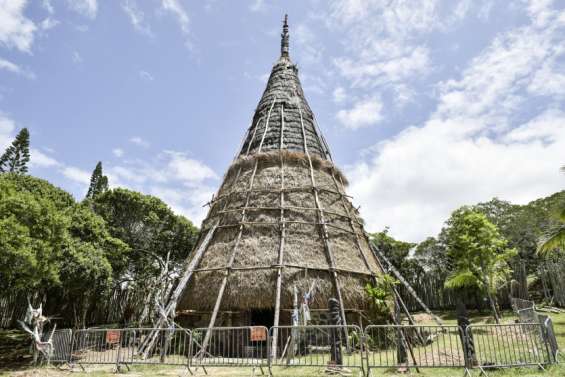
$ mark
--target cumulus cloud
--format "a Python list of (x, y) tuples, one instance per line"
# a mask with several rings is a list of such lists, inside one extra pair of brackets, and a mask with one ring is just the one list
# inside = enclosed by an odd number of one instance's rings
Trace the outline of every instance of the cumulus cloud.
[(24, 15), (24, 11), (27, 5), (27, 0), (0, 0), (0, 44), (10, 48), (16, 48), (21, 51), (26, 52), (30, 52), (34, 37), (34, 33), (37, 29), (36, 25)]
[(170, 159), (167, 166), (171, 175), (189, 184), (196, 183), (200, 183), (207, 179), (214, 179), (218, 178), (214, 171), (206, 165), (199, 161), (193, 159), (187, 158), (186, 154), (172, 151), (166, 151), (166, 153)]
[(39, 150), (32, 148), (30, 151), (30, 167), (55, 167), (61, 165), (57, 160), (47, 155)]
[(343, 109), (336, 114), (336, 117), (342, 125), (353, 130), (373, 125), (382, 120), (382, 115), (381, 113), (383, 105), (378, 99), (365, 99), (354, 104), (352, 108), (347, 110)]
[(73, 11), (80, 14), (85, 17), (92, 19), (96, 18), (97, 13), (98, 9), (98, 5), (97, 0), (67, 0), (68, 7)]
[(197, 224), (205, 217), (206, 209), (202, 206), (210, 200), (213, 193), (219, 177), (213, 170), (203, 162), (189, 157), (184, 153), (176, 151), (163, 151), (151, 160), (142, 160), (124, 161), (117, 165), (105, 164), (105, 171), (112, 186), (125, 187), (154, 195), (160, 197), (172, 207), (176, 212), (185, 215)]
[[(407, 128), (395, 136), (375, 145), (369, 153), (369, 157), (359, 161), (348, 168), (352, 184), (350, 191), (361, 205), (361, 213), (367, 221), (369, 230), (377, 230), (389, 225), (394, 236), (410, 241), (417, 241), (437, 233), (451, 212), (459, 206), (488, 200), (496, 196), (518, 203), (524, 203), (562, 189), (565, 179), (559, 172), (565, 148), (565, 108), (557, 95), (549, 98), (549, 107), (539, 110), (531, 106), (532, 82), (555, 53), (555, 47), (565, 35), (565, 17), (563, 11), (554, 10), (545, 2), (545, 6), (529, 10), (530, 23), (499, 35), (467, 65), (460, 78), (444, 81), (439, 86), (437, 108), (423, 124)], [(537, 95), (548, 95), (546, 91), (540, 90)], [(519, 112), (525, 108), (529, 109), (527, 113)]]
[(338, 87), (334, 89), (333, 94), (333, 99), (335, 103), (341, 103), (345, 100), (346, 96), (346, 92), (344, 88), (342, 87)]
[(7, 60), (0, 58), (0, 70), (5, 70), (9, 72), (17, 74), (23, 76), (27, 78), (34, 79), (35, 77), (34, 73), (25, 69), (22, 68), (18, 65)]
[(82, 169), (75, 167), (71, 166), (67, 166), (61, 169), (61, 173), (67, 178), (71, 180), (84, 186), (86, 186), (90, 184), (91, 173)]
[[(468, 0), (443, 1), (439, 0), (422, 1), (418, 0), (364, 1), (348, 0), (333, 0), (329, 3), (330, 10), (324, 19), (327, 27), (334, 32), (338, 32), (342, 49), (339, 54), (331, 59), (336, 75), (345, 81), (350, 91), (354, 90), (358, 96), (373, 96), (377, 89), (384, 100), (390, 98), (396, 109), (412, 101), (426, 78), (436, 69), (432, 57), (433, 51), (428, 45), (432, 33), (447, 33), (470, 14), (473, 7), (478, 8), (480, 1), (475, 3)], [(346, 86), (343, 81), (339, 86)], [(389, 115), (384, 111), (383, 117)]]
[(12, 133), (15, 128), (15, 122), (7, 115), (0, 111), (0, 150), (4, 150), (10, 143), (12, 138)]

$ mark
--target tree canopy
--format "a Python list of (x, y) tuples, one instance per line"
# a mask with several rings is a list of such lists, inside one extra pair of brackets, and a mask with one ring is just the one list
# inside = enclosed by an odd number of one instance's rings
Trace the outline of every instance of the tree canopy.
[(188, 220), (173, 213), (169, 207), (159, 199), (124, 189), (117, 189), (104, 192), (80, 203), (75, 202), (71, 195), (41, 179), (14, 173), (2, 173), (0, 179), (0, 288), (6, 292), (39, 293), (40, 297), (48, 295), (48, 303), (57, 303), (57, 314), (65, 313), (66, 318), (79, 327), (86, 324), (89, 313), (96, 311), (103, 301), (117, 290), (121, 290), (123, 281), (136, 282), (135, 286), (141, 289), (149, 290), (151, 283), (161, 272), (155, 261), (155, 255), (164, 260), (168, 253), (173, 265), (178, 267), (193, 247), (199, 230)]
[(26, 173), (28, 170), (27, 164), (30, 160), (29, 143), (29, 131), (24, 127), (18, 134), (15, 139), (0, 158), (0, 172), (6, 172), (22, 174)]
[(101, 194), (107, 191), (109, 187), (108, 180), (107, 176), (103, 175), (102, 162), (99, 161), (96, 166), (91, 176), (89, 188), (85, 198), (92, 199)]

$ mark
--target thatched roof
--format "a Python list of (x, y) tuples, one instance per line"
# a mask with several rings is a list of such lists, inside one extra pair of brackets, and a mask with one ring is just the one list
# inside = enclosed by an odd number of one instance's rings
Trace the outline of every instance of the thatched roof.
[(363, 286), (382, 272), (369, 246), (362, 222), (344, 190), (346, 179), (331, 161), (329, 149), (315, 123), (313, 115), (304, 97), (295, 67), (288, 56), (288, 35), (286, 26), (282, 36), (281, 56), (273, 68), (267, 87), (258, 105), (251, 128), (247, 132), (239, 155), (230, 167), (202, 225), (202, 235), (195, 253), (189, 257), (192, 277), (177, 307), (180, 310), (236, 310), (273, 308), (277, 311), (292, 307), (292, 292), (295, 285), (302, 294), (307, 291), (312, 281), (316, 280), (316, 294), (312, 307), (325, 308), (330, 297), (338, 297), (344, 309), (365, 309), (367, 302)]
[[(298, 75), (298, 68), (292, 62), (288, 54), (288, 30), (282, 36), (281, 56), (273, 67), (264, 92), (255, 111), (251, 126), (247, 132), (240, 152), (240, 156), (254, 153), (258, 150), (260, 145), (263, 152), (281, 149), (281, 130), (284, 126), (282, 141), (286, 150), (305, 153), (303, 141), (301, 118), (304, 125), (308, 151), (312, 155), (317, 155), (324, 159), (330, 158), (330, 151), (324, 139), (317, 126), (314, 115), (305, 98)], [(279, 109), (284, 106), (284, 115)], [(268, 122), (267, 132), (264, 131)]]

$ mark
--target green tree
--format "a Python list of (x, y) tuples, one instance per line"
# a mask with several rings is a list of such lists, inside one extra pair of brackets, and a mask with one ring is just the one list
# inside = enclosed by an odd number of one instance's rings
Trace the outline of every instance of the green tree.
[(114, 281), (118, 279), (127, 264), (129, 248), (124, 242), (111, 236), (104, 220), (98, 215), (93, 212), (89, 205), (82, 203), (65, 210), (65, 214), (69, 220), (65, 242), (62, 253), (63, 262), (60, 268), (61, 287), (60, 292), (61, 310), (73, 313), (73, 320), (75, 326), (82, 327), (86, 325), (88, 313), (101, 304), (97, 301), (109, 294), (114, 287)]
[(14, 180), (10, 179), (11, 174), (0, 177), (0, 243), (0, 289), (5, 290), (19, 291), (40, 289), (59, 283), (59, 266), (57, 262), (61, 254), (65, 239), (65, 231), (67, 224), (66, 218), (49, 199), (20, 189)]
[(27, 173), (28, 169), (27, 164), (30, 160), (29, 143), (29, 133), (27, 128), (23, 128), (18, 134), (15, 139), (0, 158), (0, 172), (9, 172), (23, 174)]
[(546, 235), (541, 238), (538, 250), (539, 254), (545, 254), (557, 250), (565, 251), (565, 205), (558, 209), (555, 217), (559, 223), (549, 228)]
[(449, 263), (445, 246), (441, 241), (434, 237), (429, 237), (416, 246), (414, 254), (415, 261), (424, 269), (426, 270), (428, 274), (436, 274), (443, 275), (448, 267)]
[(108, 190), (108, 180), (107, 176), (103, 175), (102, 164), (99, 160), (91, 176), (90, 185), (87, 193), (85, 198), (92, 199)]
[(487, 295), (497, 323), (499, 318), (496, 308), (495, 295), (498, 287), (507, 281), (507, 277), (509, 273), (508, 260), (517, 254), (515, 249), (509, 248), (508, 243), (500, 234), (496, 226), (489, 221), (485, 215), (468, 207), (463, 207), (453, 212), (443, 232), (447, 253), (450, 262), (451, 272), (445, 283), (445, 287), (465, 291), (472, 289), (478, 289)]
[(417, 244), (396, 240), (388, 234), (388, 228), (386, 228), (382, 231), (377, 233), (370, 234), (370, 239), (374, 244), (396, 268), (402, 275), (406, 279), (412, 282), (417, 281), (424, 271), (419, 262), (410, 256), (410, 252)]
[[(538, 251), (541, 254), (545, 254), (548, 252), (558, 250), (565, 251), (565, 200), (564, 200), (555, 207), (559, 208), (555, 211), (553, 218), (557, 221), (553, 226), (549, 226), (545, 235), (541, 239), (539, 244)], [(565, 173), (565, 166), (561, 167), (561, 171)]]
[[(143, 313), (147, 312), (157, 296), (162, 297), (166, 296), (174, 283), (174, 279), (180, 274), (182, 265), (194, 246), (198, 235), (198, 229), (186, 218), (174, 214), (170, 208), (158, 198), (121, 188), (117, 188), (98, 195), (93, 202), (94, 209), (108, 224), (111, 235), (124, 241), (131, 249), (123, 277), (127, 276), (131, 288), (138, 291), (142, 291), (145, 298)], [(163, 262), (169, 260), (168, 270), (170, 279), (164, 284), (160, 279), (163, 269)], [(146, 319), (145, 314), (141, 314), (141, 319)]]
[(8, 172), (0, 176), (0, 245), (0, 289), (13, 293), (24, 292), (37, 292), (42, 296), (48, 296), (49, 312), (55, 314), (73, 315), (75, 325), (81, 326), (85, 325), (87, 313), (97, 306), (96, 297), (103, 299), (105, 293), (111, 290), (114, 275), (119, 274), (125, 269), (128, 249), (126, 244), (110, 235), (104, 220), (85, 204), (76, 204), (69, 194), (40, 179)]

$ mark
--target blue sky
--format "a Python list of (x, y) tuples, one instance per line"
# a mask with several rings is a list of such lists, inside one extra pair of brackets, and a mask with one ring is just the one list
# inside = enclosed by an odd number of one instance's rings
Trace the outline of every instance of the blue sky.
[(520, 204), (565, 188), (565, 175), (558, 173), (565, 160), (565, 1), (424, 0), (239, 1), (127, 0), (0, 0), (0, 147), (4, 148), (22, 126), (30, 129), (32, 141), (32, 174), (47, 179), (82, 199), (94, 164), (101, 159), (112, 186), (123, 186), (161, 197), (175, 210), (199, 224), (206, 212), (202, 205), (211, 198), (239, 146), (279, 50), (282, 15), (289, 13), (291, 57), (298, 65), (304, 89), (337, 163), (351, 180), (349, 190), (372, 232), (389, 225), (394, 236), (414, 242), (437, 233), (452, 209), (497, 196)]

